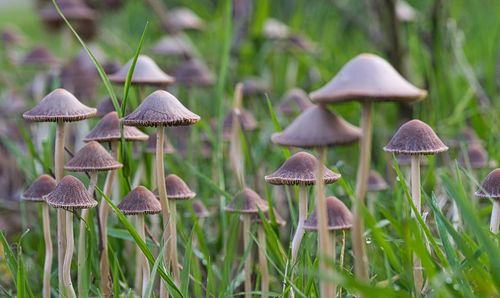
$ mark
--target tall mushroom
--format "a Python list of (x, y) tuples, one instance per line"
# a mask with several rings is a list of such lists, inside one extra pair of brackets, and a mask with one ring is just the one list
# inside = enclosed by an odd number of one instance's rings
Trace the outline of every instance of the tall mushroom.
[(45, 197), (48, 204), (52, 207), (67, 210), (64, 212), (66, 223), (66, 247), (63, 266), (63, 291), (60, 292), (63, 297), (77, 297), (73, 288), (71, 280), (71, 263), (74, 250), (73, 223), (73, 216), (72, 211), (80, 209), (86, 209), (93, 208), (97, 205), (97, 201), (92, 198), (92, 197), (85, 188), (82, 182), (73, 176), (68, 175), (61, 179), (54, 190)]
[[(65, 123), (78, 121), (93, 117), (96, 113), (96, 109), (88, 107), (80, 102), (69, 92), (63, 89), (55, 89), (41, 100), (37, 106), (23, 114), (24, 119), (37, 122), (57, 122), (54, 155), (54, 168), (56, 182), (60, 181), (64, 174), (64, 150), (65, 128)], [(63, 263), (65, 252), (65, 226), (66, 218), (64, 210), (58, 209), (57, 214), (58, 252), (58, 258), (59, 288), (62, 289)]]
[[(162, 215), (164, 228), (163, 239), (166, 248), (164, 251), (165, 256), (164, 260), (166, 269), (168, 268), (170, 257), (168, 246), (169, 236), (168, 230), (172, 231), (172, 226), (169, 222), (169, 217), (170, 209), (165, 185), (164, 160), (163, 147), (164, 149), (164, 128), (167, 126), (185, 126), (192, 125), (199, 121), (200, 117), (190, 111), (175, 97), (166, 91), (158, 90), (147, 96), (135, 111), (125, 117), (123, 121), (125, 125), (138, 126), (148, 126), (157, 127), (156, 159), (155, 163), (156, 169), (156, 175), (159, 197), (162, 208)], [(178, 281), (180, 277), (179, 268), (172, 268), (174, 278)], [(162, 297), (166, 292), (165, 283), (162, 283), (160, 294)]]
[(353, 247), (356, 275), (365, 280), (369, 279), (368, 264), (363, 237), (364, 230), (361, 212), (363, 207), (370, 165), (372, 138), (372, 103), (391, 101), (409, 103), (424, 98), (427, 92), (414, 86), (403, 78), (387, 61), (373, 54), (360, 54), (344, 65), (337, 75), (324, 86), (310, 94), (312, 101), (324, 104), (352, 101), (360, 101), (362, 105), (361, 125), (362, 135), (356, 186), (356, 200), (352, 207), (354, 216), (353, 233)]
[(491, 198), (493, 201), (493, 208), (491, 216), (490, 225), (490, 229), (493, 233), (497, 234), (499, 230), (500, 220), (500, 168), (497, 168), (488, 174), (488, 175), (482, 183), (481, 186), (475, 193), (476, 196), (480, 198)]

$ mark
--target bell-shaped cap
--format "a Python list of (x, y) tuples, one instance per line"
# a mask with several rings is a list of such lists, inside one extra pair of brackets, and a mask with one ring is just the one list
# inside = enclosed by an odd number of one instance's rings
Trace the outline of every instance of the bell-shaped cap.
[[(100, 101), (96, 107), (97, 111), (96, 117), (102, 117), (108, 114), (108, 113), (116, 111), (112, 101), (110, 97), (106, 97), (101, 102)], [(118, 101), (119, 105), (121, 105), (121, 101), (119, 98)]]
[(488, 154), (480, 143), (475, 143), (468, 148), (466, 152), (461, 154), (458, 159), (459, 166), (460, 165), (467, 168), (470, 164), (471, 169), (479, 169), (488, 167), (489, 163)]
[[(165, 184), (167, 191), (167, 196), (169, 200), (188, 200), (194, 198), (197, 194), (191, 190), (187, 185), (181, 178), (174, 174), (169, 174), (165, 179)], [(153, 191), (158, 198), (158, 190)]]
[(56, 58), (54, 56), (46, 47), (42, 46), (36, 46), (24, 56), (21, 60), (21, 64), (26, 65), (53, 65), (57, 63), (58, 62)]
[(461, 133), (454, 138), (448, 141), (451, 148), (459, 148), (463, 145), (469, 146), (477, 144), (481, 144), (481, 140), (477, 135), (473, 128), (469, 127), (466, 127)]
[(171, 73), (177, 84), (191, 87), (194, 86), (204, 87), (208, 87), (213, 85), (215, 81), (215, 76), (201, 60), (197, 59), (190, 59), (178, 65)]
[[(154, 133), (149, 135), (149, 137), (145, 150), (146, 153), (155, 154), (156, 152), (156, 144), (157, 140), (156, 133)], [(164, 154), (172, 154), (176, 152), (176, 149), (174, 148), (167, 135), (165, 135), (164, 138), (164, 146), (163, 150)]]
[(24, 118), (31, 121), (42, 122), (59, 122), (57, 121), (70, 122), (83, 120), (95, 116), (96, 112), (96, 108), (91, 108), (83, 104), (72, 94), (66, 90), (58, 88), (46, 95), (35, 107), (23, 114)]
[(44, 196), (45, 196), (54, 190), (56, 186), (56, 182), (54, 178), (48, 175), (42, 175), (34, 181), (27, 190), (23, 193), (22, 197), (25, 201), (40, 202), (44, 202)]
[(126, 195), (122, 202), (120, 202), (117, 206), (123, 214), (127, 215), (148, 214), (156, 214), (161, 212), (161, 204), (156, 198), (153, 193), (143, 186), (138, 186)]
[(195, 13), (191, 10), (182, 6), (181, 8), (176, 8), (170, 9), (167, 13), (167, 24), (165, 24), (166, 28), (169, 32), (176, 33), (181, 31), (190, 30), (202, 30), (205, 26), (204, 21)]
[[(96, 17), (95, 11), (88, 7), (83, 1), (79, 0), (60, 0), (57, 1), (60, 8), (65, 17), (71, 22), (80, 21), (93, 21)], [(40, 15), (43, 21), (48, 24), (54, 26), (59, 26), (65, 23), (59, 14), (54, 5), (51, 3), (40, 11)]]
[(374, 170), (370, 170), (368, 177), (367, 190), (369, 192), (376, 192), (385, 190), (389, 187), (387, 183), (383, 177), (376, 171)]
[(107, 171), (117, 169), (122, 167), (123, 165), (114, 159), (102, 145), (95, 141), (90, 141), (83, 147), (68, 161), (64, 167), (67, 171), (82, 172), (90, 172)]
[[(273, 207), (273, 212), (275, 221), (277, 225), (281, 226), (285, 226), (286, 225), (286, 221)], [(261, 218), (259, 213), (255, 213), (251, 215), (251, 221), (255, 223), (262, 223), (262, 218)], [(263, 212), (264, 219), (267, 221), (265, 222), (271, 223), (270, 212), (270, 210)]]
[(189, 110), (174, 96), (168, 92), (163, 90), (157, 90), (145, 98), (143, 102), (130, 114), (124, 118), (124, 124), (134, 126), (149, 126), (153, 127), (160, 126), (184, 126), (191, 125), (199, 121), (200, 117)]
[(69, 210), (78, 209), (86, 209), (93, 208), (97, 205), (97, 201), (93, 199), (91, 195), (80, 180), (73, 176), (69, 175), (63, 177), (54, 190), (44, 197), (47, 203), (52, 207), (56, 208), (60, 208)]
[[(121, 139), (120, 120), (118, 116), (117, 112), (110, 112), (100, 120), (84, 139), (85, 142), (95, 141), (100, 142), (109, 142)], [(123, 129), (123, 133), (125, 141), (145, 141), (149, 139), (148, 135), (142, 132), (138, 129), (136, 127), (124, 125)]]
[(284, 146), (308, 148), (329, 146), (349, 144), (356, 142), (361, 138), (361, 130), (349, 123), (339, 116), (329, 111), (326, 107), (320, 106), (312, 106), (302, 113), (287, 127), (281, 132), (272, 135), (272, 142)]
[(278, 110), (282, 113), (286, 115), (291, 115), (296, 110), (303, 113), (307, 109), (313, 105), (305, 91), (299, 88), (293, 88), (286, 93), (283, 97), (279, 106), (278, 105)]
[(208, 210), (201, 200), (196, 199), (192, 201), (192, 207), (195, 214), (197, 218), (206, 218), (210, 216), (210, 212)]
[[(353, 216), (350, 210), (345, 206), (343, 202), (334, 196), (326, 197), (327, 219), (327, 225), (329, 230), (338, 230), (351, 229), (353, 221)], [(304, 229), (311, 231), (317, 231), (318, 220), (317, 215), (317, 206), (311, 214), (304, 224)]]
[(375, 101), (373, 102), (388, 101), (411, 102), (424, 98), (427, 92), (414, 86), (400, 75), (387, 61), (380, 57), (373, 54), (360, 54), (348, 62), (331, 81), (329, 81), (326, 85), (310, 94), (313, 101), (320, 103), (332, 103), (349, 101), (353, 100), (362, 101)]
[(168, 35), (160, 39), (152, 48), (152, 52), (158, 55), (167, 56), (176, 56), (191, 57), (194, 52), (193, 46), (184, 38), (180, 35)]
[(387, 152), (392, 152), (398, 154), (423, 155), (431, 155), (442, 152), (447, 151), (448, 147), (444, 144), (429, 125), (419, 120), (411, 120), (402, 125), (395, 134), (390, 141), (383, 149)]
[[(276, 185), (314, 185), (316, 182), (317, 167), (319, 163), (319, 160), (311, 154), (306, 152), (298, 152), (293, 155), (272, 174), (265, 176), (265, 182)], [(325, 184), (330, 184), (340, 180), (341, 175), (334, 172), (327, 168), (326, 166), (322, 165), (324, 168), (324, 175), (323, 179)]]
[[(157, 64), (149, 57), (144, 55), (139, 55), (134, 70), (131, 81), (132, 84), (137, 85), (165, 86), (173, 83), (175, 79), (161, 70)], [(115, 73), (109, 76), (109, 80), (114, 83), (119, 84), (124, 84), (126, 80), (129, 70), (133, 62), (133, 59), (131, 59), (119, 70)]]
[(500, 199), (500, 168), (497, 168), (488, 174), (488, 175), (482, 183), (481, 186), (475, 193), (476, 196), (481, 198), (485, 198)]
[(258, 213), (260, 209), (262, 212), (266, 212), (269, 208), (267, 201), (261, 198), (256, 192), (246, 186), (241, 192), (237, 193), (231, 202), (227, 205), (225, 209), (227, 212), (240, 213)]
[(229, 139), (233, 128), (233, 121), (238, 118), (240, 122), (240, 126), (243, 131), (252, 131), (256, 130), (258, 126), (255, 118), (253, 114), (249, 111), (245, 109), (241, 108), (233, 108), (227, 113), (223, 121), (223, 135), (225, 139)]

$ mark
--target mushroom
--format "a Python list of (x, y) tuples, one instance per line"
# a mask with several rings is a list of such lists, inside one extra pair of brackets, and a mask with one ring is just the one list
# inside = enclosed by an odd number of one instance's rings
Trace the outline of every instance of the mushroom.
[(25, 201), (32, 202), (38, 202), (42, 203), (42, 211), (43, 231), (45, 247), (44, 273), (43, 276), (43, 298), (51, 298), (50, 288), (51, 270), (52, 264), (53, 252), (50, 227), (50, 215), (48, 205), (43, 197), (55, 189), (56, 185), (55, 179), (47, 175), (42, 175), (38, 178), (37, 178), (23, 194), (22, 196)]
[[(327, 146), (342, 145), (351, 144), (358, 141), (361, 136), (361, 131), (356, 127), (347, 122), (342, 118), (331, 112), (323, 105), (313, 106), (302, 113), (287, 127), (282, 132), (273, 134), (272, 139), (273, 142), (283, 146), (290, 146), (306, 148), (316, 148), (319, 152), (319, 160), (320, 164), (325, 164)], [(318, 228), (320, 251), (319, 259), (320, 263), (319, 269), (321, 274), (328, 271), (327, 260), (332, 252), (329, 246), (327, 228), (327, 215), (325, 209), (319, 209), (318, 218)], [(316, 182), (316, 205), (321, 206), (325, 205), (324, 180), (324, 167), (317, 167)], [(320, 291), (322, 296), (327, 297), (331, 297), (333, 288), (324, 280), (320, 280)]]
[(278, 107), (278, 110), (286, 116), (291, 116), (297, 109), (293, 107), (296, 106), (299, 112), (304, 112), (305, 110), (313, 105), (305, 91), (299, 88), (293, 88), (286, 93), (281, 100), (281, 102)]
[(215, 75), (210, 71), (205, 63), (198, 59), (191, 58), (177, 66), (171, 71), (172, 74), (175, 79), (176, 83), (183, 86), (190, 87), (198, 86), (201, 87), (209, 87), (213, 85), (215, 81)]
[(491, 198), (493, 201), (493, 208), (491, 216), (490, 225), (490, 229), (493, 233), (497, 234), (499, 230), (500, 220), (500, 168), (497, 168), (488, 174), (488, 175), (482, 183), (481, 187), (475, 192), (475, 195), (480, 198)]
[[(172, 230), (172, 224), (169, 224), (169, 216), (170, 210), (169, 203), (167, 199), (167, 192), (164, 181), (165, 180), (164, 165), (164, 128), (167, 126), (185, 126), (192, 125), (199, 121), (200, 117), (190, 111), (180, 103), (178, 99), (166, 91), (158, 90), (147, 96), (135, 111), (125, 117), (123, 121), (125, 125), (140, 126), (148, 126), (157, 127), (156, 160), (155, 162), (157, 174), (156, 176), (160, 202), (162, 206), (162, 213), (164, 229), (164, 235), (165, 247), (168, 247), (169, 236), (168, 229)], [(165, 267), (168, 268), (170, 258), (169, 250), (165, 248)], [(174, 278), (178, 281), (180, 277), (179, 268), (172, 268)], [(165, 283), (162, 283), (160, 294), (166, 293)]]
[(324, 104), (345, 102), (355, 100), (361, 102), (362, 106), (361, 127), (362, 133), (360, 153), (355, 192), (357, 199), (352, 207), (354, 216), (353, 233), (353, 248), (355, 259), (355, 271), (357, 276), (365, 280), (369, 279), (368, 260), (362, 238), (364, 231), (361, 213), (364, 203), (367, 182), (370, 166), (372, 139), (372, 103), (387, 101), (393, 101), (406, 103), (416, 101), (425, 97), (427, 92), (414, 86), (403, 78), (387, 61), (373, 54), (361, 54), (352, 59), (341, 69), (337, 75), (324, 86), (310, 94), (311, 98), (314, 102)]
[(239, 108), (235, 107), (228, 111), (225, 116), (223, 122), (223, 138), (227, 140), (230, 139), (234, 124), (234, 120), (237, 119), (239, 120), (240, 127), (242, 131), (253, 131), (257, 129), (258, 125), (256, 120), (253, 114), (249, 111), (243, 108), (239, 107)]
[(378, 172), (374, 170), (370, 170), (368, 178), (367, 188), (368, 204), (368, 209), (371, 214), (374, 214), (375, 210), (374, 206), (376, 197), (372, 196), (377, 192), (383, 191), (389, 188), (388, 184), (385, 180)]
[(30, 51), (21, 59), (21, 65), (50, 66), (56, 64), (58, 61), (54, 56), (46, 47), (42, 46), (36, 46)]
[[(137, 215), (137, 228), (139, 236), (146, 242), (144, 215), (151, 214), (157, 214), (161, 212), (161, 206), (159, 202), (155, 197), (153, 193), (143, 186), (138, 186), (129, 193), (117, 207), (125, 215)], [(142, 268), (142, 297), (146, 297), (146, 292), (150, 277), (150, 269), (148, 261), (143, 253), (137, 248), (137, 257), (140, 261)]]
[[(411, 120), (401, 126), (394, 135), (388, 144), (384, 147), (384, 151), (399, 154), (407, 154), (411, 155), (411, 192), (412, 200), (419, 214), (421, 214), (421, 195), (420, 172), (420, 163), (421, 155), (433, 155), (438, 153), (447, 151), (448, 147), (443, 143), (430, 126), (419, 120)], [(422, 269), (419, 260), (414, 255), (414, 274), (416, 291), (420, 292), (423, 284)], [(412, 216), (416, 215), (412, 211)]]
[(196, 216), (199, 220), (199, 224), (202, 225), (202, 220), (209, 217), (210, 215), (210, 213), (203, 202), (201, 200), (197, 199), (196, 199), (192, 201), (192, 208)]
[[(108, 96), (101, 101), (96, 105), (97, 112), (96, 116), (98, 117), (102, 117), (106, 115), (111, 112), (115, 111), (115, 108), (112, 99)], [(118, 99), (118, 103), (121, 107), (122, 103), (121, 99)]]
[[(87, 172), (90, 176), (88, 191), (93, 198), (98, 179), (97, 172), (114, 171), (124, 166), (121, 163), (117, 162), (115, 158), (108, 153), (105, 148), (95, 141), (89, 142), (74, 155), (66, 164), (64, 168), (69, 171), (76, 172)], [(85, 287), (83, 278), (87, 272), (85, 272), (85, 265), (87, 261), (87, 251), (86, 246), (87, 242), (86, 237), (86, 229), (85, 225), (89, 224), (89, 210), (87, 209), (82, 210), (81, 219), (78, 242), (78, 260), (77, 264), (78, 272), (77, 278), (78, 290), (78, 295), (81, 297), (85, 297), (89, 294), (84, 292)]]
[(269, 209), (267, 202), (263, 199), (254, 191), (248, 187), (244, 187), (243, 190), (236, 194), (231, 202), (225, 207), (225, 211), (232, 213), (240, 213), (243, 221), (243, 243), (245, 251), (249, 251), (245, 261), (244, 267), (245, 279), (244, 286), (245, 298), (250, 298), (252, 289), (251, 278), (252, 263), (251, 250), (251, 244), (250, 240), (251, 230), (252, 214), (257, 214), (260, 212), (258, 211), (265, 212)]
[(192, 57), (195, 51), (191, 43), (185, 38), (181, 35), (169, 35), (162, 37), (159, 41), (155, 43), (151, 51), (155, 54), (163, 56), (180, 56), (186, 58)]
[(75, 211), (79, 209), (86, 209), (93, 208), (97, 205), (97, 201), (92, 198), (92, 197), (85, 188), (82, 182), (73, 176), (69, 175), (62, 178), (53, 191), (44, 197), (49, 205), (52, 207), (64, 210), (64, 214), (66, 223), (66, 229), (65, 233), (66, 237), (66, 247), (65, 251), (62, 275), (63, 283), (63, 288), (60, 294), (64, 297), (77, 297), (73, 288), (71, 280), (71, 262), (74, 250), (73, 223), (73, 216), (72, 211)]
[(490, 162), (488, 158), (488, 154), (484, 148), (480, 143), (473, 143), (467, 150), (467, 152), (461, 154), (457, 161), (460, 166), (465, 167), (472, 169), (481, 169), (489, 167)]
[[(54, 169), (56, 182), (60, 182), (64, 174), (64, 156), (65, 122), (73, 122), (82, 120), (93, 117), (96, 113), (96, 109), (88, 107), (80, 102), (69, 92), (63, 89), (55, 89), (41, 100), (37, 106), (23, 114), (24, 119), (36, 122), (57, 122), (56, 131), (54, 157)], [(65, 251), (66, 240), (65, 235), (66, 227), (65, 229), (66, 216), (64, 210), (57, 210), (58, 250), (58, 265), (59, 287), (62, 291), (63, 262)]]
[(191, 9), (184, 7), (170, 9), (167, 13), (166, 19), (167, 21), (165, 25), (167, 32), (176, 33), (187, 30), (200, 30), (204, 29), (205, 25), (204, 21), (195, 13)]

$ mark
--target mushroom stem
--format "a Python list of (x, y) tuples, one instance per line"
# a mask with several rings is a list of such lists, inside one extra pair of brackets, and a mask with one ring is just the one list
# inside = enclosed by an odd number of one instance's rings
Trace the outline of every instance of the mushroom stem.
[(74, 290), (71, 279), (71, 263), (74, 250), (73, 224), (73, 217), (72, 213), (68, 211), (63, 211), (65, 212), (66, 226), (66, 247), (63, 266), (63, 281), (64, 291), (65, 297), (71, 298), (75, 298), (77, 297)]
[[(418, 213), (421, 214), (421, 192), (420, 185), (421, 187), (420, 176), (420, 155), (411, 155), (411, 188), (412, 200), (416, 208)], [(420, 293), (423, 285), (423, 277), (422, 273), (421, 262), (415, 254), (413, 257), (413, 271), (415, 283), (415, 288), (417, 293)], [(412, 210), (412, 217), (416, 216)]]
[[(109, 211), (109, 205), (106, 200), (101, 200), (101, 203), (99, 207), (99, 222), (101, 226), (101, 239), (100, 264), (100, 270), (101, 274), (100, 287), (104, 297), (111, 297), (112, 293), (110, 281), (110, 274), (108, 252), (107, 229), (107, 222)], [(116, 174), (116, 170), (110, 170), (107, 175), (103, 191), (104, 195), (110, 197), (111, 195)], [(117, 160), (118, 154), (118, 142), (119, 141), (115, 140), (110, 142), (113, 159)]]
[[(344, 268), (345, 247), (346, 234), (345, 231), (346, 230), (342, 230), (342, 243), (340, 255), (339, 267), (342, 269)], [(342, 287), (340, 287), (338, 297), (342, 297)]]
[[(78, 246), (78, 252), (77, 269), (78, 267), (77, 281), (78, 297), (88, 297), (88, 292), (84, 291), (85, 286), (88, 285), (87, 274), (86, 267), (85, 267), (87, 260), (86, 237), (86, 228), (89, 221), (89, 209), (83, 209), (82, 211), (79, 231)], [(88, 191), (92, 197), (97, 183), (97, 172), (90, 172), (90, 179), (88, 187)]]
[[(330, 242), (332, 249), (333, 258), (332, 260), (335, 264), (336, 260), (336, 231), (333, 231), (329, 233), (330, 238)], [(333, 284), (332, 289), (333, 296), (331, 297), (337, 297), (336, 294), (337, 287), (336, 284)]]
[[(326, 147), (319, 147), (318, 149), (320, 158), (317, 170), (316, 185), (317, 189), (316, 196), (316, 202), (318, 218), (318, 235), (319, 245), (318, 249), (319, 261), (319, 270), (320, 276), (325, 276), (322, 274), (327, 274), (329, 268), (328, 267), (327, 262), (331, 255), (331, 249), (329, 241), (328, 231), (326, 203), (323, 176), (324, 178), (324, 167), (326, 156)], [(333, 297), (332, 288), (328, 281), (321, 277), (320, 282), (320, 297)]]
[(291, 263), (292, 267), (295, 264), (298, 254), (300, 246), (304, 233), (304, 223), (306, 219), (307, 215), (307, 188), (303, 185), (299, 185), (299, 215), (297, 228), (294, 236), (292, 241), (291, 254)]
[(366, 249), (364, 239), (363, 241), (364, 227), (362, 213), (366, 191), (370, 166), (372, 137), (372, 105), (370, 101), (362, 101), (362, 107), (361, 126), (362, 134), (360, 142), (360, 152), (356, 188), (356, 198), (353, 203), (352, 209), (353, 217), (352, 236), (353, 240), (352, 242), (355, 265), (355, 270), (356, 276), (362, 280), (368, 280), (369, 278), (368, 258), (366, 254)]
[(177, 256), (178, 255), (177, 250), (177, 237), (176, 222), (177, 214), (176, 201), (172, 200), (168, 203), (170, 203), (170, 214), (171, 234), (171, 258), (172, 270), (174, 279), (176, 282), (180, 282), (180, 273), (178, 261)]
[(490, 223), (490, 229), (493, 233), (497, 234), (499, 230), (500, 220), (500, 200), (494, 200), (491, 218)]
[(47, 203), (42, 203), (43, 228), (45, 248), (44, 274), (43, 277), (43, 298), (50, 298), (51, 296), (50, 290), (51, 290), (50, 280), (51, 278), (51, 271), (53, 254), (53, 250), (51, 236), (49, 207)]
[[(54, 163), (55, 179), (58, 184), (62, 178), (64, 174), (64, 150), (65, 128), (65, 123), (61, 121), (57, 121), (54, 157)], [(63, 289), (63, 262), (65, 254), (66, 241), (65, 232), (65, 211), (61, 209), (57, 209), (57, 221), (58, 255), (58, 270), (59, 290)]]
[[(150, 267), (148, 262), (145, 256), (139, 248), (137, 251), (138, 252), (138, 256), (136, 257), (140, 258), (142, 267), (142, 296), (145, 297), (147, 288), (149, 282), (150, 276)], [(138, 228), (139, 236), (145, 241), (146, 241), (145, 230), (144, 215), (142, 214), (138, 214), (137, 216)]]
[(249, 214), (243, 214), (243, 233), (244, 247), (247, 252), (247, 256), (245, 260), (244, 267), (245, 279), (244, 286), (245, 298), (252, 298), (251, 290), (252, 292), (251, 276), (252, 260), (252, 256), (250, 244), (251, 224), (251, 218)]
[(261, 297), (266, 298), (268, 297), (269, 287), (269, 273), (267, 260), (266, 255), (267, 245), (266, 241), (266, 237), (264, 229), (260, 224), (258, 228), (259, 251), (259, 265), (261, 273)]

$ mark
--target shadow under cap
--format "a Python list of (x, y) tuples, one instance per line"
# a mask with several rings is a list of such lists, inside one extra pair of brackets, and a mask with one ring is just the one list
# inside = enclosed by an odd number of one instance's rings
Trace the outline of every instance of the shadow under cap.
[(24, 119), (37, 122), (59, 122), (57, 121), (68, 122), (79, 121), (93, 117), (97, 112), (95, 108), (91, 108), (83, 104), (72, 94), (66, 90), (59, 88), (46, 95), (35, 107), (23, 114)]
[(161, 212), (161, 205), (153, 193), (143, 186), (138, 186), (126, 195), (122, 202), (120, 202), (117, 206), (123, 214), (127, 215), (148, 214), (156, 214)]
[(22, 197), (25, 201), (38, 202), (44, 202), (46, 199), (42, 198), (54, 190), (57, 184), (54, 178), (48, 175), (42, 175), (36, 179), (23, 194)]
[[(188, 200), (194, 198), (197, 194), (191, 190), (187, 185), (181, 178), (174, 174), (169, 174), (165, 179), (165, 183), (167, 191), (167, 198), (170, 200)], [(159, 197), (158, 190), (155, 190), (156, 197)]]
[[(176, 81), (175, 79), (161, 70), (157, 64), (149, 57), (144, 55), (139, 55), (135, 66), (131, 81), (131, 84), (138, 85), (166, 86)], [(126, 80), (129, 70), (133, 62), (133, 59), (131, 59), (119, 70), (115, 73), (109, 76), (109, 80), (114, 83), (119, 84), (124, 84)]]
[(143, 102), (130, 114), (123, 119), (125, 125), (138, 126), (149, 126), (153, 127), (160, 126), (184, 126), (191, 125), (199, 121), (200, 117), (189, 110), (174, 96), (166, 91), (162, 90), (157, 90), (145, 98)]
[(467, 167), (469, 162), (472, 169), (479, 169), (488, 167), (489, 162), (488, 158), (488, 154), (480, 143), (475, 143), (468, 148), (466, 153), (461, 153), (457, 161), (459, 165), (463, 167)]
[(361, 136), (361, 130), (357, 127), (349, 123), (339, 116), (329, 111), (326, 107), (320, 106), (312, 106), (302, 113), (287, 127), (281, 133), (274, 133), (271, 138), (272, 142), (284, 146), (289, 146), (307, 148), (350, 144), (358, 141)]
[(481, 186), (475, 193), (476, 196), (481, 198), (485, 198), (500, 199), (500, 168), (497, 168), (488, 174), (488, 175), (484, 180), (481, 185)]
[(238, 213), (258, 213), (259, 211), (266, 212), (269, 208), (267, 201), (261, 198), (256, 192), (246, 186), (241, 192), (237, 193), (231, 202), (225, 207), (225, 211), (229, 212)]
[[(101, 142), (105, 142), (116, 141), (121, 140), (120, 121), (117, 112), (110, 112), (103, 117), (89, 133), (84, 139), (84, 142), (95, 141)], [(123, 133), (125, 141), (145, 141), (149, 139), (149, 136), (138, 129), (136, 127), (123, 125)]]
[(66, 175), (68, 176), (63, 177), (54, 190), (50, 193), (44, 197), (47, 203), (52, 207), (56, 208), (60, 208), (69, 210), (80, 209), (86, 209), (93, 208), (99, 203), (95, 200), (94, 200), (81, 181), (75, 177), (70, 175)]
[(90, 172), (105, 171), (117, 169), (122, 167), (123, 165), (114, 159), (102, 145), (95, 141), (90, 141), (83, 147), (68, 161), (64, 167), (67, 171), (82, 172)]
[(359, 101), (388, 101), (411, 102), (422, 99), (427, 95), (427, 92), (416, 87), (406, 80), (396, 71), (392, 65), (382, 58), (373, 54), (360, 54), (345, 64), (335, 77), (324, 86), (310, 94), (312, 100), (319, 103), (329, 103), (342, 102), (354, 100)]
[[(353, 216), (350, 210), (346, 207), (344, 203), (334, 196), (326, 197), (327, 218), (328, 230), (338, 230), (351, 229), (353, 221)], [(309, 217), (304, 223), (304, 229), (311, 231), (317, 231), (318, 222), (317, 215), (317, 208), (315, 208)]]
[[(304, 152), (298, 152), (293, 155), (287, 160), (272, 174), (265, 176), (265, 182), (275, 185), (312, 185), (316, 184), (316, 177), (317, 167), (319, 160), (311, 154)], [(324, 175), (323, 180), (325, 184), (330, 184), (338, 181), (341, 177), (341, 175), (332, 171), (323, 164), (324, 170)]]
[(376, 192), (385, 190), (389, 188), (388, 184), (385, 180), (378, 172), (374, 170), (370, 170), (368, 177), (367, 190), (367, 192)]
[(431, 155), (442, 152), (447, 151), (448, 147), (444, 144), (429, 125), (419, 120), (411, 120), (402, 125), (397, 131), (388, 144), (384, 147), (384, 151), (398, 154), (421, 155)]

